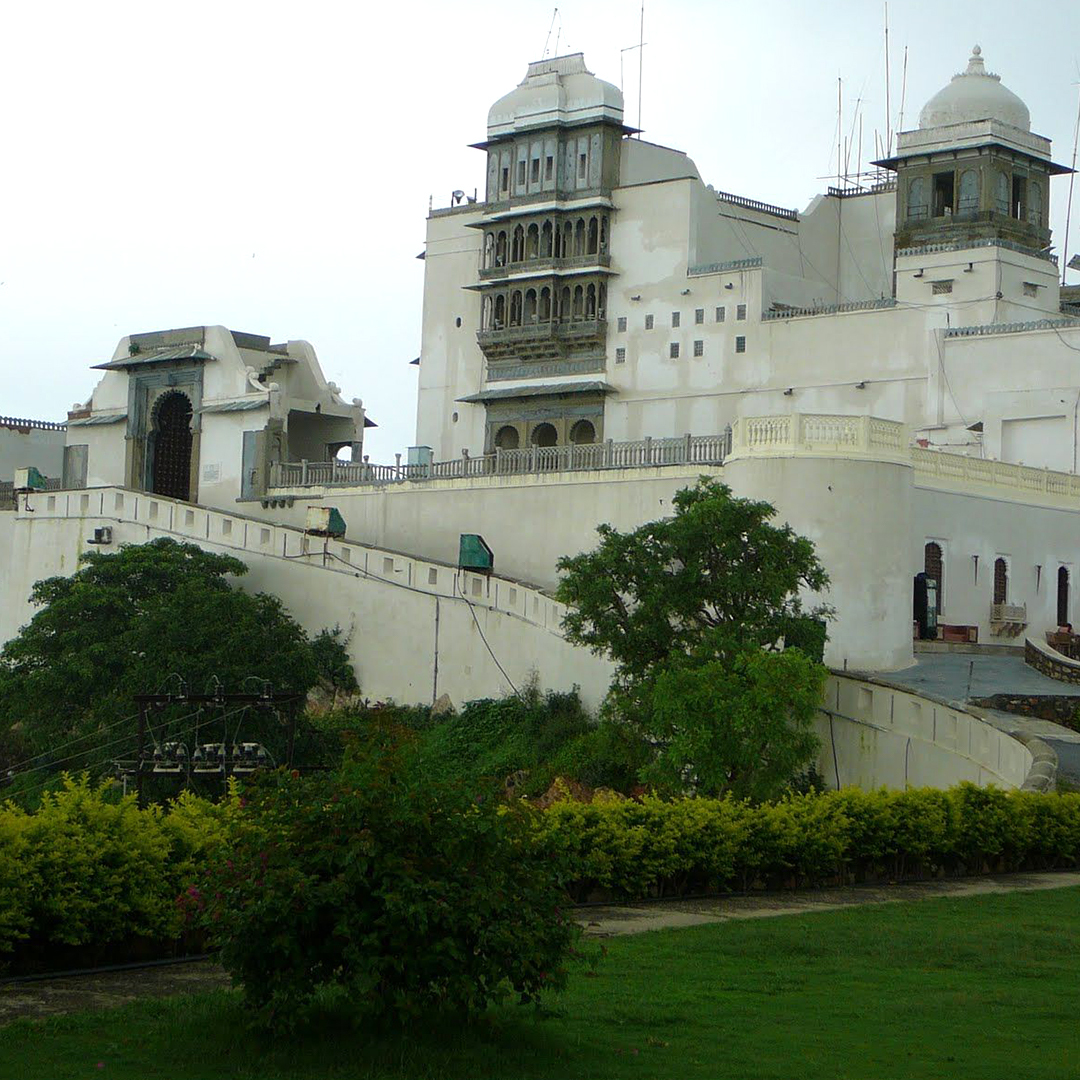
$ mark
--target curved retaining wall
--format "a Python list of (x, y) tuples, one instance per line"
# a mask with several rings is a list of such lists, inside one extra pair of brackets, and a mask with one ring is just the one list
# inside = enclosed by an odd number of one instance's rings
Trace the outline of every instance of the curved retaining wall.
[(1039, 747), (1032, 748), (967, 711), (880, 683), (833, 673), (827, 680), (824, 703), (816, 719), (816, 731), (822, 741), (817, 766), (828, 785), (836, 787), (887, 788), (930, 787), (945, 788), (966, 781), (982, 786), (992, 785), (1010, 789), (1023, 787), (1037, 762)]
[(1080, 662), (1067, 657), (1048, 645), (1028, 637), (1025, 641), (1025, 662), (1029, 665), (1048, 677), (1058, 681), (1073, 684), (1080, 684)]

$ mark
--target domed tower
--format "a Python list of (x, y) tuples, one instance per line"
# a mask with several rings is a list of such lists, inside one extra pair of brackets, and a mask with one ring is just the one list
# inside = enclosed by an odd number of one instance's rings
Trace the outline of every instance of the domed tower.
[(899, 133), (896, 156), (878, 163), (897, 172), (897, 224), (895, 238), (897, 253), (934, 245), (961, 245), (984, 241), (1004, 241), (1037, 254), (1049, 251), (1049, 177), (1070, 170), (1051, 161), (1049, 140), (1031, 132), (1029, 109), (1018, 96), (1001, 84), (1001, 77), (986, 70), (979, 46), (975, 46), (965, 71), (957, 75), (927, 102), (920, 114), (918, 130)]
[[(531, 63), (521, 84), (494, 104), (489, 112), (487, 141), (476, 145), (488, 154), (486, 194), (482, 218), (472, 226), (483, 231), (478, 289), (482, 298), (477, 340), (487, 362), (483, 392), (458, 400), (486, 405), (485, 449), (599, 440), (602, 433), (604, 384), (595, 377), (605, 367), (607, 277), (612, 273), (609, 243), (614, 207), (610, 195), (619, 182), (620, 142), (629, 129), (624, 126), (622, 92), (588, 71), (581, 53)], [(535, 384), (536, 378), (562, 377), (560, 384)]]

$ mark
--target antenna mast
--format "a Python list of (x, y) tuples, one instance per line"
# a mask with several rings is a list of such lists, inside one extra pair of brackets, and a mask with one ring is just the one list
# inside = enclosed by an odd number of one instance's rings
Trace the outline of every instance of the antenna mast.
[(892, 145), (891, 112), (890, 72), (888, 14), (888, 4), (886, 0), (884, 7), (884, 37), (885, 59), (886, 127), (887, 153), (891, 155)]
[[(545, 42), (542, 58), (546, 59), (549, 54), (549, 46), (551, 38), (551, 34), (555, 24), (556, 18), (559, 18), (559, 10), (557, 6), (553, 10), (552, 18)], [(560, 33), (561, 31), (561, 17), (560, 19)], [(556, 48), (557, 51), (557, 43)]]
[(903, 118), (905, 109), (906, 95), (906, 79), (908, 52), (908, 48), (905, 44), (902, 74), (902, 87), (899, 120), (897, 129), (898, 133), (903, 129)]
[(1074, 141), (1072, 157), (1072, 171), (1070, 178), (1067, 213), (1062, 254), (1063, 269), (1062, 274), (1062, 285), (1065, 285), (1069, 261), (1068, 252), (1068, 242), (1070, 227), (1076, 164), (1077, 158), (1077, 147), (1080, 140), (1080, 92), (1078, 92), (1078, 105), (1077, 118), (1074, 133)]
[(838, 101), (837, 152), (837, 187), (841, 187), (842, 151), (843, 138), (842, 123), (842, 79), (838, 75)]
[(642, 90), (643, 68), (644, 28), (644, 0), (642, 0), (640, 19), (639, 42), (639, 103), (637, 128), (639, 128), (638, 137), (641, 138), (642, 118)]

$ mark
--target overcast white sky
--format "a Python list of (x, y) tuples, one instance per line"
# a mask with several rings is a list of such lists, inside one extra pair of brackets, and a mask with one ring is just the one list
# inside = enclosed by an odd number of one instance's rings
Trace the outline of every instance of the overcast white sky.
[[(445, 206), (452, 191), (482, 185), (484, 157), (467, 145), (483, 138), (489, 104), (521, 82), (528, 62), (543, 56), (555, 5), (537, 0), (355, 4), (234, 0), (38, 2), (7, 7), (0, 51), (0, 414), (58, 420), (95, 385), (87, 365), (106, 360), (124, 333), (207, 323), (313, 343), (328, 377), (365, 402), (380, 427), (367, 436), (372, 460), (389, 460), (413, 441), (417, 369), (407, 363), (419, 353), (424, 231), (429, 195)], [(688, 151), (707, 182), (726, 190), (801, 210), (835, 170), (837, 76), (843, 77), (846, 127), (862, 97), (865, 160), (873, 157), (873, 130), (885, 128), (883, 5), (866, 0), (646, 1), (642, 124), (647, 138)], [(909, 46), (904, 127), (915, 126), (920, 105), (965, 65), (973, 43), (981, 44), (988, 67), (1029, 104), (1034, 130), (1053, 139), (1055, 159), (1070, 163), (1080, 78), (1080, 6), (1072, 0), (894, 0), (889, 4), (894, 126), (899, 112), (903, 48)], [(569, 0), (561, 4), (548, 49), (584, 52), (591, 71), (618, 85), (622, 50), (638, 42), (640, 0)], [(637, 123), (637, 54), (626, 58), (626, 122)], [(1054, 238), (1062, 245), (1068, 178), (1052, 189)], [(1080, 215), (1073, 224), (1069, 253), (1080, 250)]]

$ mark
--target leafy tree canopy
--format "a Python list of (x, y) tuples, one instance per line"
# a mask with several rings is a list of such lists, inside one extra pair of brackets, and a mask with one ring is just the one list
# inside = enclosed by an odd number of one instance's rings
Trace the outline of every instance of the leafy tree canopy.
[[(116, 554), (87, 553), (75, 574), (37, 582), (31, 600), (42, 609), (0, 653), (0, 758), (9, 764), (25, 754), (57, 753), (73, 738), (89, 735), (134, 712), (132, 694), (178, 690), (181, 678), (191, 692), (209, 692), (215, 677), (226, 690), (239, 690), (251, 675), (269, 681), (276, 690), (305, 693), (318, 677), (321, 664), (304, 632), (275, 596), (242, 592), (227, 579), (244, 575), (248, 567), (236, 558), (165, 538), (142, 545), (123, 546)], [(82, 757), (65, 767), (80, 768), (89, 763)]]
[(559, 599), (571, 606), (563, 624), (569, 639), (613, 659), (617, 669), (608, 706), (617, 714), (638, 725), (658, 746), (657, 760), (646, 774), (656, 783), (675, 789), (692, 781), (701, 790), (762, 794), (807, 761), (815, 746), (809, 723), (820, 698), (826, 605), (804, 608), (801, 593), (823, 591), (829, 581), (810, 540), (771, 522), (777, 511), (769, 503), (734, 497), (726, 485), (703, 477), (696, 486), (676, 493), (673, 515), (624, 534), (605, 524), (599, 528), (600, 544), (594, 551), (560, 559)]

